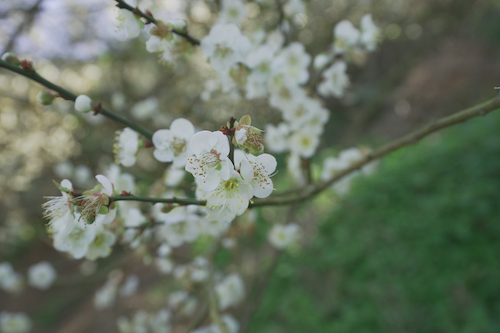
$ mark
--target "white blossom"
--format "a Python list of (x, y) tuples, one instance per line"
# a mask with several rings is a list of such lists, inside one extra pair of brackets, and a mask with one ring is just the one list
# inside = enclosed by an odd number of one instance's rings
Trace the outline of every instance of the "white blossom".
[[(253, 191), (252, 186), (247, 183), (253, 179), (244, 179), (241, 174), (233, 170), (232, 171), (232, 176), (227, 180), (221, 180), (218, 186), (213, 191), (206, 192), (199, 189), (197, 195), (199, 199), (207, 201), (207, 207), (217, 213), (220, 218), (225, 220), (229, 219), (232, 220), (237, 215), (243, 214), (248, 207), (249, 202), (253, 195)], [(252, 170), (249, 166), (248, 171), (249, 177), (253, 178)]]
[(101, 226), (97, 226), (96, 235), (93, 241), (89, 246), (85, 258), (89, 260), (95, 260), (98, 258), (103, 258), (108, 256), (111, 252), (111, 248), (114, 244), (116, 240), (116, 236), (110, 231), (105, 229)]
[(346, 72), (347, 66), (344, 61), (336, 61), (333, 65), (323, 72), (322, 77), (325, 80), (318, 85), (318, 91), (322, 96), (328, 96), (343, 97), (345, 89), (349, 84), (349, 78)]
[(245, 4), (242, 0), (222, 0), (220, 6), (221, 4), (221, 9), (219, 15), (217, 23), (222, 24), (226, 23), (230, 23), (239, 24), (244, 19), (246, 15), (246, 11)]
[(57, 277), (57, 273), (53, 266), (47, 261), (43, 261), (31, 266), (28, 270), (28, 280), (30, 285), (41, 290), (45, 290), (49, 289)]
[(119, 192), (123, 191), (128, 192), (134, 192), (135, 188), (135, 180), (133, 175), (129, 173), (121, 173), (119, 166), (115, 164), (111, 164), (105, 174), (106, 176), (114, 186), (114, 190)]
[(190, 147), (195, 156), (188, 159), (186, 166), (186, 171), (190, 172), (195, 178), (199, 189), (205, 191), (212, 191), (219, 185), (221, 180), (228, 180), (231, 176), (231, 172), (233, 168), (232, 162), (228, 158), (230, 148), (228, 139), (224, 134), (219, 131), (214, 132), (206, 131), (202, 131), (195, 134), (190, 141)]
[(186, 163), (187, 159), (190, 154), (189, 142), (194, 134), (194, 127), (191, 122), (183, 118), (178, 118), (172, 122), (170, 129), (162, 129), (154, 133), (152, 140), (155, 147), (154, 155), (157, 160), (163, 162), (173, 162), (174, 165), (178, 167), (184, 167)]
[(26, 313), (22, 312), (18, 313), (10, 313), (3, 310), (0, 314), (0, 332), (5, 333), (26, 333), (30, 331), (32, 326), (32, 322)]
[[(67, 252), (71, 255), (76, 259), (80, 259), (84, 257), (88, 250), (90, 244), (94, 241), (96, 234), (96, 223), (87, 225), (81, 222), (75, 223), (74, 227), (68, 235), (64, 235), (60, 233), (55, 234), (53, 239), (54, 241), (53, 245), (56, 250), (63, 252)], [(78, 214), (74, 217), (78, 222), (79, 216)]]
[(341, 53), (346, 51), (350, 48), (356, 45), (359, 40), (360, 36), (360, 31), (354, 27), (350, 21), (346, 20), (342, 20), (335, 26), (334, 31), (334, 50), (336, 54)]
[(174, 264), (172, 260), (168, 258), (160, 258), (160, 257), (155, 259), (155, 265), (160, 273), (164, 274), (168, 274), (172, 272), (174, 268)]
[(289, 143), (290, 149), (292, 152), (305, 158), (311, 158), (314, 154), (319, 143), (319, 138), (317, 133), (308, 128), (304, 127), (296, 131), (291, 135)]
[(319, 70), (323, 69), (328, 63), (330, 61), (330, 57), (326, 54), (325, 53), (321, 53), (317, 55), (316, 55), (314, 59), (313, 64), (314, 69)]
[(97, 175), (96, 178), (100, 184), (92, 190), (84, 192), (82, 196), (78, 198), (81, 202), (82, 209), (81, 213), (84, 218), (90, 221), (95, 220), (95, 225), (107, 224), (111, 223), (115, 219), (117, 211), (115, 203), (109, 204), (109, 198), (113, 196), (114, 187), (108, 178), (102, 175)]
[(115, 158), (117, 164), (120, 164), (126, 167), (130, 167), (134, 165), (136, 161), (136, 157), (139, 147), (139, 134), (133, 130), (127, 127), (121, 131), (117, 132), (114, 148)]
[(2, 262), (0, 265), (0, 288), (8, 292), (16, 292), (21, 290), (22, 286), (22, 277), (20, 274), (15, 272), (12, 266), (9, 262)]
[(278, 55), (273, 60), (271, 66), (273, 75), (280, 74), (284, 74), (284, 79), (288, 85), (305, 83), (309, 77), (308, 67), (311, 61), (311, 56), (307, 53), (306, 53), (304, 45), (298, 42), (291, 42), (286, 48), (282, 49)]
[(68, 235), (74, 227), (75, 223), (73, 209), (74, 211), (74, 205), (73, 198), (68, 194), (73, 188), (71, 183), (69, 180), (64, 179), (60, 186), (65, 190), (61, 192), (61, 197), (45, 197), (50, 200), (42, 205), (44, 209), (44, 217), (49, 220), (48, 225), (52, 232), (62, 234), (62, 236)]
[(119, 289), (119, 293), (121, 297), (127, 297), (132, 295), (135, 294), (139, 285), (139, 277), (136, 275), (128, 275), (123, 284)]
[(110, 279), (100, 288), (96, 292), (94, 298), (94, 304), (97, 310), (102, 310), (111, 308), (115, 303), (116, 298), (118, 290), (118, 281)]
[(219, 309), (224, 310), (239, 303), (244, 297), (245, 289), (243, 281), (241, 277), (237, 274), (231, 274), (226, 276), (223, 280), (216, 284), (215, 289), (219, 303)]
[[(235, 160), (235, 165), (240, 166), (238, 169), (243, 178), (251, 185), (253, 192), (253, 196), (260, 198), (266, 198), (274, 191), (272, 179), (270, 178), (276, 170), (277, 162), (275, 157), (269, 154), (263, 154), (256, 156), (249, 154), (247, 155), (240, 150), (236, 150), (234, 158)], [(241, 168), (246, 166), (248, 163), (251, 168), (251, 177), (245, 177), (245, 171)]]
[(285, 123), (281, 123), (276, 126), (269, 124), (266, 125), (265, 130), (266, 130), (264, 138), (265, 138), (266, 147), (271, 151), (276, 153), (280, 153), (285, 151), (288, 146), (287, 137), (290, 132), (289, 126)]
[(361, 19), (361, 32), (360, 43), (365, 46), (368, 51), (374, 51), (376, 47), (378, 40), (380, 36), (380, 31), (378, 27), (374, 23), (371, 14), (365, 14)]
[(268, 235), (268, 239), (271, 244), (278, 249), (284, 249), (297, 240), (300, 231), (299, 226), (295, 223), (290, 223), (286, 225), (278, 224), (274, 224), (270, 231)]
[(143, 24), (138, 17), (127, 9), (119, 9), (119, 28), (123, 29), (126, 31), (128, 38), (133, 38), (138, 37), (141, 31)]
[(251, 49), (251, 44), (248, 38), (242, 34), (239, 28), (234, 24), (216, 24), (211, 29), (209, 35), (204, 37), (201, 41), (201, 48), (206, 57), (208, 58), (213, 69), (217, 72), (227, 71), (233, 64), (244, 60), (244, 56)]

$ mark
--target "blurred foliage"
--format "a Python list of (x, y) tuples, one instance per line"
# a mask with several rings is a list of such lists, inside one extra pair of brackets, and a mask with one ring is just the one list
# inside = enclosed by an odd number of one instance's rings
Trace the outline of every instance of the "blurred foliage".
[(500, 195), (498, 189), (500, 185), (500, 114), (493, 114), (487, 118), (479, 119), (446, 131), (383, 161), (379, 171), (374, 176), (355, 182), (353, 189), (323, 221), (317, 236), (298, 258), (282, 257), (269, 283), (266, 295), (249, 328), (249, 332), (378, 332), (500, 332), (500, 241)]

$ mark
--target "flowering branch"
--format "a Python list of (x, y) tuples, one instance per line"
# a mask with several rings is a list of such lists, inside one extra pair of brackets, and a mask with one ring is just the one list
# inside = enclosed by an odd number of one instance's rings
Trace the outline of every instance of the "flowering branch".
[[(117, 3), (117, 7), (119, 8), (128, 10), (135, 14), (143, 18), (148, 22), (150, 22), (156, 25), (158, 21), (150, 14), (142, 12), (139, 8), (135, 8), (127, 4), (125, 1), (121, 0), (115, 0)], [(176, 29), (172, 29), (171, 31), (176, 34), (184, 38), (189, 41), (192, 45), (200, 45), (200, 41), (197, 39), (183, 32)]]
[(189, 198), (183, 198), (185, 199), (175, 197), (171, 198), (160, 198), (142, 197), (130, 195), (126, 196), (116, 196), (110, 197), (110, 202), (117, 201), (137, 201), (155, 203), (172, 203), (186, 205), (199, 205), (203, 206), (206, 205), (206, 201)]
[[(26, 77), (58, 93), (59, 96), (67, 100), (76, 101), (77, 95), (47, 80), (41, 76), (31, 67), (31, 63), (27, 62), (28, 64), (26, 68), (16, 66), (3, 60), (0, 60), (0, 66), (6, 69)], [(152, 133), (151, 132), (135, 122), (102, 107), (99, 108), (99, 113), (107, 117), (123, 124), (150, 139), (152, 139)]]
[(500, 108), (500, 95), (486, 102), (458, 112), (449, 116), (432, 121), (425, 126), (382, 147), (368, 154), (361, 160), (345, 170), (341, 171), (329, 180), (305, 189), (299, 195), (288, 197), (281, 197), (265, 199), (256, 199), (250, 206), (252, 207), (274, 205), (283, 205), (307, 200), (320, 193), (334, 183), (340, 180), (351, 173), (361, 168), (372, 161), (411, 144), (416, 144), (421, 139), (439, 130), (465, 121), (471, 118), (485, 115), (499, 108)]

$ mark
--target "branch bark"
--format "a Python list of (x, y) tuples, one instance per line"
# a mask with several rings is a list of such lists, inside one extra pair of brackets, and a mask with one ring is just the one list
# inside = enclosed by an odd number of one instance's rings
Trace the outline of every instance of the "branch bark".
[[(128, 10), (135, 14), (156, 25), (158, 21), (151, 15), (145, 13), (141, 11), (138, 7), (136, 8), (133, 7), (127, 4), (125, 1), (121, 0), (115, 0), (117, 3), (117, 7), (120, 8)], [(186, 33), (180, 31), (176, 29), (173, 29), (172, 32), (184, 38), (189, 41), (192, 45), (200, 45), (200, 41)]]
[(199, 205), (203, 206), (206, 205), (206, 201), (196, 199), (192, 198), (175, 198), (177, 197), (169, 198), (160, 198), (142, 197), (130, 195), (131, 196), (118, 196), (110, 197), (110, 201), (136, 201), (153, 203), (173, 203), (185, 205)]
[(499, 108), (500, 108), (500, 96), (483, 103), (431, 122), (425, 126), (382, 147), (370, 153), (364, 158), (350, 167), (340, 172), (329, 180), (325, 182), (307, 187), (301, 193), (287, 197), (286, 196), (264, 199), (256, 199), (249, 207), (276, 205), (282, 205), (300, 202), (310, 199), (346, 176), (373, 161), (411, 144), (416, 144), (423, 138), (439, 130), (465, 121), (471, 118), (485, 115)]
[[(0, 59), (0, 67), (4, 68), (11, 71), (26, 77), (58, 93), (63, 98), (67, 100), (75, 101), (77, 95), (47, 80), (41, 76), (34, 70), (25, 70), (22, 68), (14, 65)], [(118, 114), (101, 107), (99, 113), (111, 119), (121, 123), (141, 134), (147, 138), (151, 140), (153, 133), (148, 130), (135, 122), (122, 116)]]

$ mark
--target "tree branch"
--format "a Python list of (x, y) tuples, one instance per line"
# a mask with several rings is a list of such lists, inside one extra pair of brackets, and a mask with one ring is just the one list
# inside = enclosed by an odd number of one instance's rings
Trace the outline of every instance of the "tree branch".
[(2, 53), (9, 51), (14, 45), (15, 41), (22, 31), (30, 26), (33, 22), (33, 20), (38, 12), (40, 11), (41, 4), (44, 0), (37, 0), (35, 4), (32, 7), (25, 11), (26, 15), (26, 16), (23, 20), (18, 26), (16, 30), (10, 37)]
[[(22, 68), (14, 65), (0, 59), (0, 66), (6, 69), (26, 77), (58, 93), (63, 98), (67, 100), (75, 101), (77, 95), (45, 79), (41, 76), (34, 70), (25, 70)], [(118, 114), (101, 107), (99, 113), (107, 117), (123, 124), (141, 134), (147, 138), (151, 140), (153, 133), (143, 127), (135, 122), (122, 116)]]
[(142, 197), (130, 195), (131, 196), (116, 196), (110, 197), (110, 201), (135, 201), (155, 203), (173, 203), (185, 205), (199, 205), (204, 206), (206, 205), (206, 201), (194, 199), (195, 198), (160, 198)]
[[(122, 0), (115, 0), (117, 3), (117, 7), (119, 8), (128, 10), (137, 15), (156, 25), (157, 25), (157, 20), (151, 15), (145, 13), (141, 11), (138, 7), (136, 8), (129, 5), (124, 1)], [(200, 41), (197, 39), (187, 34), (176, 29), (172, 29), (172, 32), (184, 38), (189, 41), (192, 45), (200, 45)]]
[(302, 201), (310, 199), (324, 190), (334, 183), (340, 180), (351, 173), (361, 168), (373, 160), (378, 159), (392, 152), (409, 145), (418, 143), (423, 138), (439, 130), (465, 121), (471, 118), (485, 115), (499, 108), (500, 108), (500, 96), (486, 102), (458, 112), (449, 116), (441, 118), (431, 122), (425, 126), (384, 146), (370, 153), (361, 160), (350, 167), (340, 172), (329, 180), (325, 182), (305, 188), (300, 194), (288, 197), (279, 197), (275, 198), (271, 197), (267, 199), (256, 199), (249, 207), (275, 205), (283, 205)]

